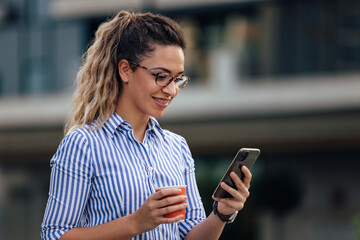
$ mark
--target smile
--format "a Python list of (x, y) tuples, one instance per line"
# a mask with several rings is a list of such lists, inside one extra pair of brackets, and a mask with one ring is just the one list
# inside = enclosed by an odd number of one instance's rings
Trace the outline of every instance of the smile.
[(153, 98), (153, 99), (161, 104), (166, 105), (168, 105), (170, 101), (170, 99), (162, 99), (154, 97)]

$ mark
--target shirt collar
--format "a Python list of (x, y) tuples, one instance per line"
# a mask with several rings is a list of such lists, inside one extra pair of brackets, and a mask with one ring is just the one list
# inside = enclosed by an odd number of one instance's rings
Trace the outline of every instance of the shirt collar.
[(147, 129), (149, 131), (153, 131), (159, 138), (163, 138), (164, 136), (164, 132), (159, 123), (154, 117), (150, 117)]
[[(130, 124), (116, 113), (117, 112), (114, 112), (109, 119), (105, 122), (103, 127), (108, 135), (113, 138), (115, 132), (118, 128), (122, 130), (128, 131), (132, 130), (132, 128)], [(164, 135), (163, 130), (158, 122), (154, 117), (150, 117), (147, 128), (147, 131), (152, 131), (161, 138)]]

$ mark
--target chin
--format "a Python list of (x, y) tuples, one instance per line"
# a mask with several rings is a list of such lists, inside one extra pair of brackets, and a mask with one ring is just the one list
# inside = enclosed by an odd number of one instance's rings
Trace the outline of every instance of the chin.
[(162, 112), (155, 112), (149, 115), (155, 118), (160, 118), (164, 115), (164, 111), (160, 111)]

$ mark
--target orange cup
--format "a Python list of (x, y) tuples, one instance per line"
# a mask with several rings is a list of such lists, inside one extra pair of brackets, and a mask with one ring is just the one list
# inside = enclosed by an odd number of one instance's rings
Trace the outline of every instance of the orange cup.
[[(157, 192), (162, 189), (171, 188), (177, 188), (181, 189), (181, 191), (180, 193), (175, 195), (171, 195), (167, 196), (167, 197), (183, 195), (186, 195), (186, 186), (184, 185), (178, 185), (180, 186), (175, 186), (163, 187), (157, 188), (156, 191)], [(185, 218), (185, 209), (180, 209), (182, 210), (175, 211), (164, 215), (164, 217), (169, 218), (173, 218), (179, 215), (183, 215), (183, 221)], [(184, 201), (182, 202), (177, 203), (170, 205), (176, 205), (181, 204), (186, 202)]]

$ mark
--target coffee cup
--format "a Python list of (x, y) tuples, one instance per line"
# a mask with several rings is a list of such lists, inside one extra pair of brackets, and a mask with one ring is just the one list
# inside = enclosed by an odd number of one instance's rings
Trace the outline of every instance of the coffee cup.
[[(181, 189), (181, 192), (177, 194), (173, 195), (170, 195), (166, 197), (177, 196), (183, 195), (186, 196), (186, 186), (184, 185), (179, 185), (177, 186), (171, 186), (156, 188), (156, 192), (160, 191), (162, 189), (172, 188), (176, 188)], [(179, 215), (183, 215), (183, 221), (185, 218), (185, 209), (181, 209), (164, 215), (164, 217), (169, 218), (173, 218)], [(171, 206), (185, 203), (185, 201), (173, 204), (169, 205)]]

